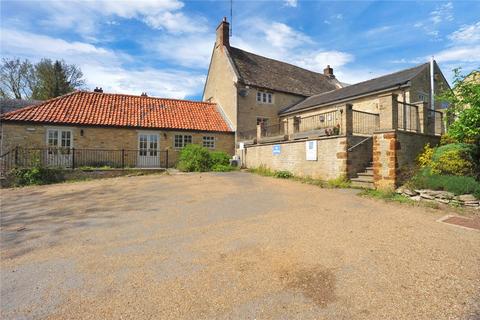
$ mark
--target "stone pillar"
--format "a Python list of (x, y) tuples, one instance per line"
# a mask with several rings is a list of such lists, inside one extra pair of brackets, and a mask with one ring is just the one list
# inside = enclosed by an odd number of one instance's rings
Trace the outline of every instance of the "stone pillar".
[(384, 130), (397, 129), (398, 127), (398, 109), (397, 94), (388, 93), (390, 94), (380, 95), (379, 98), (379, 110), (380, 130)]
[(340, 108), (340, 115), (341, 119), (340, 122), (341, 128), (340, 133), (343, 135), (352, 135), (353, 133), (353, 108), (352, 104), (346, 104)]
[(257, 124), (256, 133), (256, 138), (258, 144), (260, 140), (262, 135), (262, 124)]
[(395, 130), (389, 130), (391, 131), (376, 132), (373, 136), (373, 156), (374, 178), (374, 184), (377, 189), (388, 190), (394, 190), (397, 182), (397, 171), (398, 167), (397, 156), (397, 151), (401, 148), (397, 140), (397, 135)]
[(428, 124), (428, 112), (427, 114), (428, 107), (428, 103), (426, 102), (421, 101), (414, 104), (417, 106), (418, 110), (418, 116), (419, 132), (425, 134), (429, 131), (427, 130)]

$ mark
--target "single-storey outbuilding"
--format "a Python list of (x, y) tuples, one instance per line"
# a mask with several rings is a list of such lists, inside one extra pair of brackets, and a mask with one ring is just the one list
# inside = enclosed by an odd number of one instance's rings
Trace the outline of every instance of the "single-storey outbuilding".
[(164, 167), (173, 165), (177, 160), (179, 150), (189, 143), (199, 144), (212, 150), (221, 150), (230, 154), (234, 154), (234, 132), (215, 103), (130, 95), (95, 92), (76, 91), (41, 103), (4, 114), (1, 118), (1, 155), (5, 154), (17, 148), (38, 149), (43, 160), (60, 166), (103, 165), (139, 167)]

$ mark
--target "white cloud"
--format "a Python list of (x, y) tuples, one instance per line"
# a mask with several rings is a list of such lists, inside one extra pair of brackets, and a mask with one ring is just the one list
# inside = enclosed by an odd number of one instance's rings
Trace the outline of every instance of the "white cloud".
[(166, 35), (159, 37), (145, 43), (146, 50), (153, 50), (158, 58), (174, 62), (182, 66), (207, 69), (208, 67), (215, 40), (215, 34), (206, 35), (206, 34), (201, 36), (195, 35), (176, 37)]
[(435, 55), (435, 59), (439, 61), (445, 62), (449, 61), (466, 62), (480, 62), (480, 45), (476, 45), (472, 46), (459, 46), (448, 48), (439, 52)]
[(462, 43), (475, 43), (480, 42), (480, 21), (471, 25), (465, 25), (463, 26), (458, 30), (454, 32), (448, 36), (449, 39), (455, 42)]
[(298, 3), (298, 0), (285, 0), (284, 3), (285, 6), (292, 7), (297, 7)]
[(438, 6), (435, 10), (430, 13), (430, 21), (434, 24), (439, 24), (443, 22), (453, 21), (453, 6), (452, 2), (449, 2)]
[(312, 42), (310, 38), (306, 35), (302, 33), (296, 31), (291, 28), (285, 24), (276, 22), (275, 22), (270, 25), (265, 27), (265, 33), (266, 39), (269, 43), (275, 47), (280, 48), (293, 48), (303, 44)]
[(119, 1), (113, 0), (94, 0), (90, 1), (72, 0), (70, 1), (47, 1), (42, 8), (47, 11), (44, 19), (40, 21), (44, 25), (64, 29), (69, 28), (88, 39), (93, 39), (99, 29), (99, 25), (112, 21), (112, 18), (135, 19), (143, 22), (153, 28), (165, 30), (172, 33), (179, 33), (202, 32), (206, 30), (206, 20), (201, 17), (189, 17), (180, 11), (184, 6), (183, 2), (176, 0), (164, 0), (160, 1), (152, 0)]
[(42, 57), (47, 57), (53, 59), (63, 59), (68, 63), (78, 65), (82, 70), (87, 81), (87, 86), (91, 88), (101, 86), (107, 92), (139, 94), (146, 91), (151, 96), (182, 98), (199, 94), (203, 86), (205, 76), (203, 72), (191, 72), (178, 70), (161, 70), (150, 67), (137, 67), (132, 71), (124, 66), (136, 60), (131, 56), (82, 42), (71, 42), (47, 36), (7, 29), (1, 29), (1, 38), (2, 56), (7, 57), (19, 56), (35, 61)]
[(322, 72), (324, 68), (328, 65), (337, 68), (341, 67), (354, 60), (354, 56), (351, 54), (339, 51), (320, 51), (316, 52), (314, 51), (312, 52), (307, 52), (300, 54), (296, 57), (292, 57), (295, 62), (300, 66), (313, 71)]

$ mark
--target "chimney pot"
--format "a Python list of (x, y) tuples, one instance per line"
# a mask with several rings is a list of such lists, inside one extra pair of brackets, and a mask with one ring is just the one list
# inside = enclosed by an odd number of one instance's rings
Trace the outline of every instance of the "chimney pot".
[(334, 78), (335, 77), (333, 72), (333, 68), (330, 67), (330, 65), (326, 65), (328, 66), (324, 69), (324, 75), (330, 78)]
[(216, 42), (215, 47), (221, 46), (220, 47), (223, 51), (223, 47), (229, 48), (230, 46), (229, 40), (230, 32), (230, 25), (225, 16), (219, 25), (216, 30)]
[(101, 88), (97, 87), (93, 90), (93, 92), (102, 93), (103, 93), (103, 89), (100, 87)]

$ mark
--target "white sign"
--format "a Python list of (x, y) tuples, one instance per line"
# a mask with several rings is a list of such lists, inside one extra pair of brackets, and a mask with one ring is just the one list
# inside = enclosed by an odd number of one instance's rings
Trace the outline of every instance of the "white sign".
[(309, 161), (317, 161), (317, 141), (315, 140), (313, 141), (306, 141), (306, 160)]
[(244, 145), (245, 147), (244, 142), (240, 142), (239, 145), (239, 149), (242, 150), (245, 148)]

